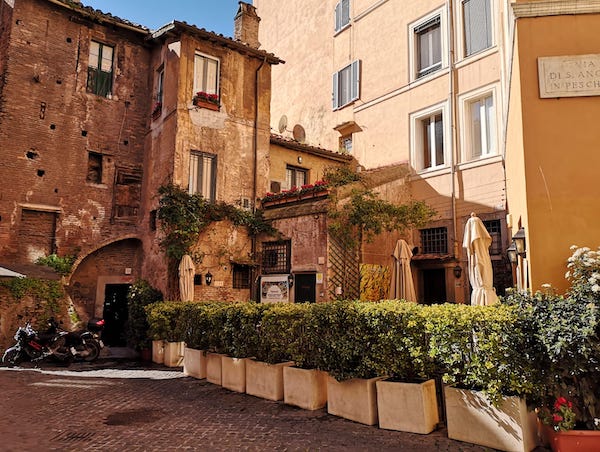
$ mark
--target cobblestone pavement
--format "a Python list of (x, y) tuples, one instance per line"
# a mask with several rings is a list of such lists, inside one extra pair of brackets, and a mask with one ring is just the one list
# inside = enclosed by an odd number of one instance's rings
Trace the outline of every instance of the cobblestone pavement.
[(155, 365), (141, 367), (130, 362), (108, 361), (93, 365), (76, 363), (65, 369), (44, 365), (38, 370), (28, 363), (19, 368), (0, 367), (0, 451), (160, 451), (185, 450), (219, 451), (228, 450), (316, 451), (483, 451), (489, 449), (448, 439), (445, 430), (437, 430), (428, 436), (383, 430), (328, 415), (325, 410), (307, 411), (283, 404), (232, 392), (202, 380), (184, 377), (181, 371)]

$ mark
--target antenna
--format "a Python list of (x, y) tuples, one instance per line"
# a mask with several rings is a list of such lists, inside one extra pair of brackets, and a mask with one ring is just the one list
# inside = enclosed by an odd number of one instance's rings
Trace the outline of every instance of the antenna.
[(293, 138), (297, 141), (301, 143), (305, 142), (306, 136), (305, 130), (300, 124), (296, 124), (293, 129)]
[(279, 133), (283, 133), (287, 129), (288, 119), (286, 115), (282, 115), (279, 121), (278, 127)]

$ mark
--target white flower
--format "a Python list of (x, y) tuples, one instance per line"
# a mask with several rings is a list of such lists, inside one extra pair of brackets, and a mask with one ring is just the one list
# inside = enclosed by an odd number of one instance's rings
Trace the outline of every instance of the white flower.
[(542, 288), (546, 288), (547, 289), (552, 287), (551, 284), (547, 283), (545, 283), (541, 285)]
[(574, 250), (578, 249), (578, 246), (576, 245), (571, 245), (570, 248), (570, 250)]
[(591, 288), (592, 292), (596, 293), (600, 291), (600, 285), (596, 284), (594, 284)]
[(567, 271), (565, 274), (565, 278), (568, 279), (570, 278), (570, 271)]

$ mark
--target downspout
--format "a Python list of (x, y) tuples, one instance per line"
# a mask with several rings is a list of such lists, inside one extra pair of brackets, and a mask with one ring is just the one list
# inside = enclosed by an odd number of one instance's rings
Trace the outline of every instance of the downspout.
[(447, 0), (448, 22), (448, 56), (449, 78), (449, 107), (450, 113), (449, 124), (451, 133), (450, 146), (450, 165), (451, 187), (451, 200), (452, 220), (453, 242), (453, 257), (458, 260), (460, 259), (459, 248), (459, 244), (457, 238), (456, 190), (455, 152), (457, 139), (456, 138), (456, 107), (454, 85), (455, 87), (454, 47), (454, 32), (453, 9), (453, 0)]
[[(257, 189), (258, 169), (258, 134), (259, 82), (259, 73), (267, 60), (266, 54), (255, 72), (254, 101), (254, 115), (253, 138), (253, 151), (254, 167), (252, 197), (252, 213), (256, 212)], [(257, 289), (258, 275), (256, 271), (256, 266), (252, 266), (252, 276), (251, 280), (253, 283), (251, 289), (251, 295), (258, 295)], [(254, 260), (256, 258), (257, 244), (256, 235), (251, 235), (251, 254)]]

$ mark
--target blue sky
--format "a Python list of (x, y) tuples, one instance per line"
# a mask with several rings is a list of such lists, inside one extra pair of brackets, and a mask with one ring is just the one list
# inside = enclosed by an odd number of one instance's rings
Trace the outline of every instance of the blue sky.
[(82, 4), (147, 27), (151, 29), (156, 29), (173, 20), (185, 21), (189, 24), (231, 37), (233, 33), (233, 21), (238, 8), (238, 0), (82, 0)]

